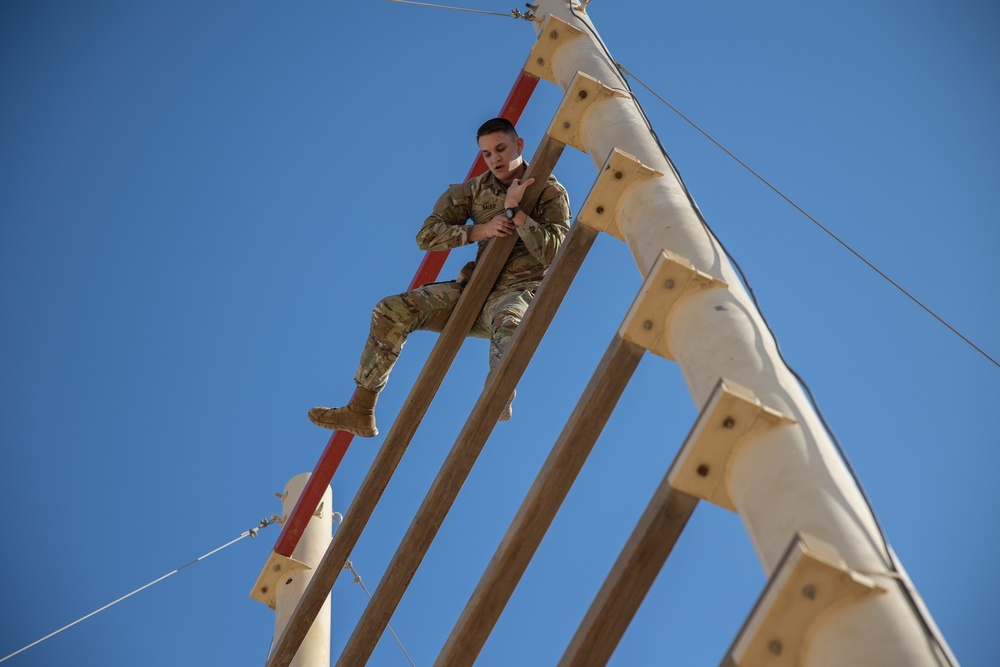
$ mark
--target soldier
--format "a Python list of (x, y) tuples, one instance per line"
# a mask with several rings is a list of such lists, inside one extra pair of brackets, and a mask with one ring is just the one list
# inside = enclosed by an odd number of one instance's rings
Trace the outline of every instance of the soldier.
[[(490, 339), (489, 362), (491, 371), (496, 369), (548, 266), (552, 262), (569, 228), (570, 214), (567, 192), (551, 175), (530, 215), (518, 206), (526, 190), (535, 179), (522, 180), (528, 166), (522, 156), (524, 142), (508, 119), (496, 118), (485, 122), (477, 132), (477, 141), (489, 171), (462, 184), (452, 185), (437, 201), (415, 238), (421, 250), (444, 250), (478, 242), (477, 260), (493, 237), (520, 236), (469, 335)], [(476, 265), (474, 260), (462, 269), (456, 281), (430, 284), (381, 300), (373, 310), (370, 331), (355, 378), (357, 388), (348, 405), (338, 408), (316, 407), (309, 410), (309, 419), (316, 425), (329, 429), (346, 431), (362, 437), (377, 436), (374, 412), (378, 394), (385, 386), (391, 370), (409, 333), (416, 330), (442, 331)], [(499, 420), (509, 420), (515, 393), (511, 396)]]

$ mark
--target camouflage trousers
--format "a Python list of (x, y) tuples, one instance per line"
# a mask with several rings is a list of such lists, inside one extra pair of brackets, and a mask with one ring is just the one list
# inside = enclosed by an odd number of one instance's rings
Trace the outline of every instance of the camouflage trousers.
[[(372, 314), (370, 330), (355, 378), (356, 384), (378, 393), (385, 387), (390, 373), (409, 334), (417, 330), (442, 332), (461, 295), (464, 286), (456, 281), (429, 284), (408, 292), (383, 298), (375, 307)], [(515, 291), (490, 295), (470, 331), (470, 336), (490, 339), (489, 360), (491, 369), (496, 367), (510, 343), (512, 335), (520, 323), (533, 296), (532, 291)]]

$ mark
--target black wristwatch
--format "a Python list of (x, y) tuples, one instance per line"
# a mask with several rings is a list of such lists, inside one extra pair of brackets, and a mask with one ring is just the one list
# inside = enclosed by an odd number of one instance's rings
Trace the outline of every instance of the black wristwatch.
[(511, 208), (506, 208), (504, 213), (507, 218), (512, 220), (515, 216), (517, 212), (521, 210), (519, 206), (516, 206)]

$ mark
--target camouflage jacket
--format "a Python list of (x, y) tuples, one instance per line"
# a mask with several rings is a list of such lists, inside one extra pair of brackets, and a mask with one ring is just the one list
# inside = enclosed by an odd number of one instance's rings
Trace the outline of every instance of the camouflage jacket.
[[(548, 266), (553, 260), (569, 228), (571, 217), (567, 192), (554, 176), (550, 176), (537, 204), (528, 216), (528, 220), (515, 231), (519, 237), (493, 289), (494, 293), (537, 288)], [(504, 201), (507, 187), (488, 171), (461, 184), (452, 185), (435, 203), (432, 214), (426, 219), (416, 237), (417, 245), (424, 250), (445, 250), (469, 244), (467, 220), (472, 220), (473, 224), (485, 223), (504, 210)], [(462, 268), (458, 278), (458, 282), (465, 282), (470, 278), (476, 262), (472, 261)], [(487, 246), (489, 238), (478, 242), (477, 261)]]

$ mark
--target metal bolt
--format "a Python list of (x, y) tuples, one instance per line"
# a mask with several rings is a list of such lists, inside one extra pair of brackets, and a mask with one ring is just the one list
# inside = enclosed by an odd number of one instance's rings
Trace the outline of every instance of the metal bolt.
[(780, 655), (783, 647), (781, 642), (777, 640), (772, 640), (768, 645), (768, 650), (772, 653), (776, 655)]
[(549, 33), (550, 38), (555, 39), (559, 38), (557, 37), (559, 36), (557, 31), (554, 30)]
[(731, 417), (726, 417), (723, 422), (723, 426), (728, 429), (729, 429), (733, 428), (735, 424), (735, 420)]
[(673, 289), (675, 285), (674, 281), (671, 279), (667, 279), (664, 284), (667, 289)]
[(265, 586), (262, 586), (260, 590), (262, 594), (267, 594), (269, 590), (269, 587)]
[(708, 476), (710, 468), (707, 464), (702, 464), (698, 466), (696, 471), (699, 476), (706, 477)]
[(596, 209), (596, 213), (599, 214), (603, 214), (604, 212), (604, 207), (602, 206), (598, 206)]
[(653, 323), (648, 320), (643, 322), (643, 328), (647, 330), (648, 330), (652, 329)]
[(622, 172), (618, 171), (617, 170), (614, 174), (614, 178), (619, 180), (623, 178), (623, 176)]
[(569, 129), (571, 125), (570, 124), (568, 121), (563, 123), (563, 128), (565, 129)]
[(586, 99), (589, 93), (585, 90), (581, 90), (578, 94), (579, 99)]
[(286, 586), (292, 583), (293, 582), (293, 578), (288, 578), (285, 583)]
[(814, 600), (816, 597), (816, 590), (814, 586), (810, 584), (806, 584), (802, 589), (802, 593), (807, 599)]
[(540, 57), (536, 59), (536, 64), (540, 66), (544, 65), (545, 63), (545, 59)]

